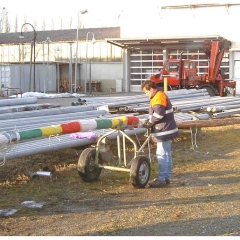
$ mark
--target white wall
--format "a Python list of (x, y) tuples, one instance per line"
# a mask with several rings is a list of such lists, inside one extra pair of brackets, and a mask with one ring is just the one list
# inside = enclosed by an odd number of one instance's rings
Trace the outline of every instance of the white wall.
[[(240, 79), (236, 75), (238, 70), (234, 70), (236, 66), (236, 57), (236, 53), (234, 56), (234, 51), (240, 51), (240, 35), (237, 29), (238, 24), (240, 21), (240, 5), (236, 6), (205, 7), (203, 8), (193, 7), (181, 9), (163, 9), (162, 6), (169, 6), (203, 4), (239, 4), (240, 2), (236, 0), (230, 0), (226, 1), (218, 0), (207, 1), (203, 0), (180, 0), (176, 1), (172, 0), (164, 1), (151, 0), (148, 5), (143, 1), (139, 1), (133, 15), (133, 6), (130, 7), (122, 12), (120, 20), (121, 30), (121, 38), (145, 38), (178, 37), (211, 36), (221, 36), (231, 41), (233, 50), (232, 48), (233, 57), (230, 68), (233, 80), (237, 81), (236, 93), (240, 95)], [(132, 85), (131, 91), (137, 91)], [(234, 50), (235, 48), (239, 50)]]
[[(168, 1), (161, 3), (163, 1), (154, 1), (153, 4), (147, 5), (139, 2), (133, 17), (133, 8), (126, 9), (121, 15), (120, 23), (121, 25), (121, 38), (163, 37), (172, 36), (190, 36), (213, 35), (220, 35), (227, 38), (232, 41), (239, 41), (235, 28), (233, 26), (240, 22), (240, 6), (231, 6), (227, 8), (224, 6), (220, 7), (198, 8), (193, 9), (189, 8), (185, 9), (162, 9), (160, 4), (165, 5), (196, 4), (209, 4), (208, 1), (183, 1)], [(221, 0), (217, 1), (211, 1), (210, 3), (216, 3), (221, 4)], [(236, 1), (225, 1), (228, 3), (236, 3)], [(131, 20), (134, 16), (134, 21)]]
[(234, 52), (233, 71), (233, 79), (236, 80), (236, 92), (239, 96), (240, 92), (240, 52)]
[[(91, 65), (92, 79), (103, 80), (107, 79), (109, 80), (123, 77), (123, 64), (121, 63), (95, 63)], [(88, 72), (89, 70), (89, 63), (88, 65)]]
[[(123, 64), (121, 63), (92, 63), (91, 66), (91, 81), (100, 81), (101, 83), (101, 89), (103, 92), (107, 92), (114, 91), (109, 89), (116, 89), (116, 79), (123, 78)], [(85, 81), (86, 69), (86, 65), (82, 63), (81, 68), (81, 82), (84, 83)], [(87, 82), (89, 79), (89, 72), (90, 66), (88, 63), (88, 75)]]

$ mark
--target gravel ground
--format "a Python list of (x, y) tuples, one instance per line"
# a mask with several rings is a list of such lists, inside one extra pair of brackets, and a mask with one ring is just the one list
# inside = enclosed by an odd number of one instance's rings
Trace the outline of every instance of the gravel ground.
[[(91, 183), (84, 182), (79, 178), (76, 168), (77, 160), (81, 151), (74, 149), (69, 149), (51, 153), (10, 160), (0, 170), (0, 209), (19, 209), (16, 213), (8, 217), (0, 217), (0, 235), (5, 236), (148, 236), (239, 236), (240, 232), (239, 224), (240, 220), (240, 139), (235, 137), (240, 130), (240, 125), (204, 128), (201, 140), (198, 141), (198, 150), (192, 150), (189, 135), (184, 135), (173, 142), (173, 156), (174, 162), (172, 178), (172, 183), (168, 187), (156, 189), (147, 188), (141, 189), (134, 188), (129, 182), (129, 174), (120, 172), (103, 170), (98, 180)], [(41, 170), (44, 166), (50, 164), (56, 166), (56, 171), (51, 178), (39, 178), (33, 181), (23, 174), (26, 169), (33, 171)], [(20, 206), (23, 201), (34, 201), (38, 203), (43, 203), (43, 208), (35, 209)], [(156, 161), (153, 157), (152, 163), (151, 178), (156, 176)], [(154, 157), (154, 146), (152, 146), (152, 155)]]
[[(172, 183), (165, 188), (153, 189), (149, 188), (139, 189), (133, 187), (129, 182), (129, 173), (103, 170), (98, 180), (91, 183), (82, 182), (76, 169), (77, 162), (82, 150), (76, 149), (65, 149), (50, 153), (9, 160), (0, 169), (0, 236), (7, 236), (240, 236), (240, 223), (240, 138), (237, 137), (240, 130), (240, 123), (230, 126), (202, 128), (202, 137), (197, 142), (198, 148), (192, 149), (190, 134), (182, 132), (179, 138), (175, 139), (172, 145), (173, 165)], [(23, 174), (27, 170), (34, 172), (52, 164), (56, 169), (51, 178), (45, 177), (40, 177), (35, 180), (31, 180)], [(151, 145), (152, 162), (151, 167), (151, 180), (156, 176), (155, 146)], [(24, 201), (33, 201), (44, 204), (41, 208), (28, 208), (21, 205)], [(76, 98), (50, 100), (65, 106), (70, 106), (72, 101), (76, 101)], [(17, 212), (9, 216), (3, 216), (1, 210), (17, 209)], [(116, 156), (116, 144), (112, 143), (113, 156)], [(39, 99), (39, 103), (48, 103), (50, 99)], [(131, 158), (132, 150), (129, 146), (127, 156)]]

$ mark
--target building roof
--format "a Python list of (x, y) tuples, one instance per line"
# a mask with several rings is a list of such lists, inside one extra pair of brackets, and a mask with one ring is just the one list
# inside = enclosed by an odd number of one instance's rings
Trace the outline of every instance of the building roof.
[(231, 42), (228, 40), (220, 36), (216, 35), (210, 35), (212, 36), (206, 35), (208, 36), (173, 36), (169, 37), (149, 38), (106, 38), (107, 42), (120, 47), (122, 48), (134, 50), (135, 49), (139, 49), (139, 46), (141, 46), (141, 49), (155, 49), (153, 48), (162, 49), (176, 49), (176, 46), (179, 47), (191, 49), (190, 48), (202, 47), (203, 42), (206, 41), (217, 40), (221, 40), (225, 42), (227, 48), (231, 47)]
[[(68, 30), (62, 30), (40, 31), (36, 31), (37, 37), (36, 36), (36, 41), (37, 43), (42, 42), (47, 40), (47, 38), (50, 38), (51, 42), (76, 42), (77, 34), (77, 30), (75, 29), (70, 29)], [(105, 40), (105, 38), (119, 38), (120, 36), (120, 27), (107, 27), (105, 28), (91, 28), (79, 29), (78, 34), (78, 40), (81, 41), (86, 41), (87, 34), (89, 33), (94, 33), (94, 36), (96, 40)], [(0, 33), (0, 45), (15, 45), (21, 43), (27, 43), (29, 44), (32, 40), (33, 42), (34, 35), (34, 31), (29, 31), (27, 32), (23, 32), (22, 34), (25, 38), (19, 38), (21, 32), (4, 33)], [(89, 34), (89, 39), (93, 37)]]
[[(202, 47), (202, 43), (207, 40), (207, 41), (216, 40), (224, 40), (228, 49), (231, 45), (231, 42), (228, 40), (218, 35), (196, 36), (173, 36), (154, 38), (120, 38), (120, 27), (108, 27), (104, 28), (93, 28), (79, 29), (78, 34), (78, 42), (86, 41), (87, 34), (89, 39), (92, 38), (92, 32), (96, 40), (105, 40), (109, 43), (115, 45), (119, 47), (133, 50), (141, 48), (142, 49), (155, 49), (153, 48), (162, 49), (175, 49), (176, 47), (181, 48), (191, 48)], [(37, 36), (35, 42), (40, 43), (49, 39), (53, 43), (70, 42), (76, 42), (77, 34), (77, 29), (70, 29), (66, 30), (58, 30), (40, 31), (36, 31)], [(28, 44), (33, 41), (34, 31), (22, 32), (23, 38), (18, 38), (21, 34), (20, 32), (6, 33), (0, 33), (0, 45), (7, 45)]]

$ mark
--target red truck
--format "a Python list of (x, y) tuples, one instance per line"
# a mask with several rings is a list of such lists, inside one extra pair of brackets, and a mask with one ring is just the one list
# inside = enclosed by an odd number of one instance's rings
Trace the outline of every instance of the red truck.
[(172, 58), (165, 60), (162, 68), (159, 74), (153, 75), (151, 76), (150, 80), (156, 82), (158, 86), (163, 87), (164, 79), (167, 80), (168, 90), (181, 89), (185, 88), (186, 89), (194, 88), (201, 89), (207, 89), (210, 96), (226, 96), (230, 89), (234, 90), (233, 91), (233, 95), (235, 96), (236, 82), (231, 80), (225, 80), (224, 75), (220, 70), (220, 66), (225, 50), (225, 42), (220, 40), (214, 40), (212, 41), (205, 41), (203, 48), (204, 53), (208, 56), (209, 63), (208, 68), (208, 73), (201, 75), (197, 76), (197, 67), (196, 62), (192, 59), (182, 59), (182, 52), (180, 55), (180, 59), (172, 59)]

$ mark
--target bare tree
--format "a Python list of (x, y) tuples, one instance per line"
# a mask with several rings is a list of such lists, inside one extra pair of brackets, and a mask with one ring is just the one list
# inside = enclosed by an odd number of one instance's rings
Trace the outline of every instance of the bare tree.
[(8, 17), (8, 12), (6, 12), (5, 21), (5, 33), (9, 33), (10, 31), (10, 25)]
[(72, 29), (72, 22), (73, 20), (72, 15), (69, 19), (69, 29)]
[(35, 18), (34, 21), (33, 25), (36, 30), (37, 28), (37, 22)]
[[(26, 32), (28, 31), (28, 25), (26, 25), (28, 24), (24, 25), (24, 27), (23, 31)], [(24, 16), (24, 23), (27, 23), (27, 18), (28, 17)]]
[(80, 19), (78, 27), (80, 29), (84, 28), (83, 23), (84, 22)]
[(15, 26), (14, 29), (15, 27), (14, 31), (17, 32), (18, 32), (18, 16), (16, 14), (15, 21)]
[[(0, 30), (1, 34), (3, 31), (4, 33), (7, 28), (7, 30), (9, 29), (8, 23), (8, 15), (7, 9), (4, 7), (0, 7)], [(7, 23), (6, 25), (7, 22), (8, 24)]]
[(63, 21), (61, 17), (60, 19), (60, 30), (64, 29), (63, 28)]
[[(8, 17), (8, 12), (6, 8), (0, 6), (0, 33), (6, 32), (7, 33), (11, 31), (11, 30), (15, 32), (19, 31), (19, 23), (18, 15), (15, 16), (15, 21), (12, 25), (12, 28)], [(52, 17), (51, 26), (51, 30), (55, 30), (56, 28), (56, 27), (61, 30), (64, 28), (64, 23), (62, 18), (60, 18), (60, 23), (57, 27), (56, 24), (53, 19)], [(45, 31), (47, 27), (46, 21), (44, 18), (42, 21), (41, 27), (43, 31)], [(68, 22), (69, 29), (72, 29), (73, 21), (73, 16), (69, 17), (69, 24)], [(23, 29), (20, 29), (21, 30), (24, 32), (25, 32), (29, 31), (29, 27), (26, 23), (26, 25), (24, 25)], [(37, 25), (40, 24), (35, 18), (33, 25), (35, 29), (37, 29)], [(28, 22), (26, 14), (23, 18), (23, 24)], [(79, 28), (84, 28), (83, 23), (80, 19), (79, 24)]]
[(0, 7), (0, 31), (2, 34), (3, 31), (3, 27), (4, 23), (5, 19), (4, 21), (5, 17), (5, 7)]
[(45, 31), (46, 29), (46, 24), (45, 19), (43, 19), (42, 24), (42, 30)]
[(52, 19), (51, 26), (51, 30), (55, 30), (55, 25), (53, 17)]

